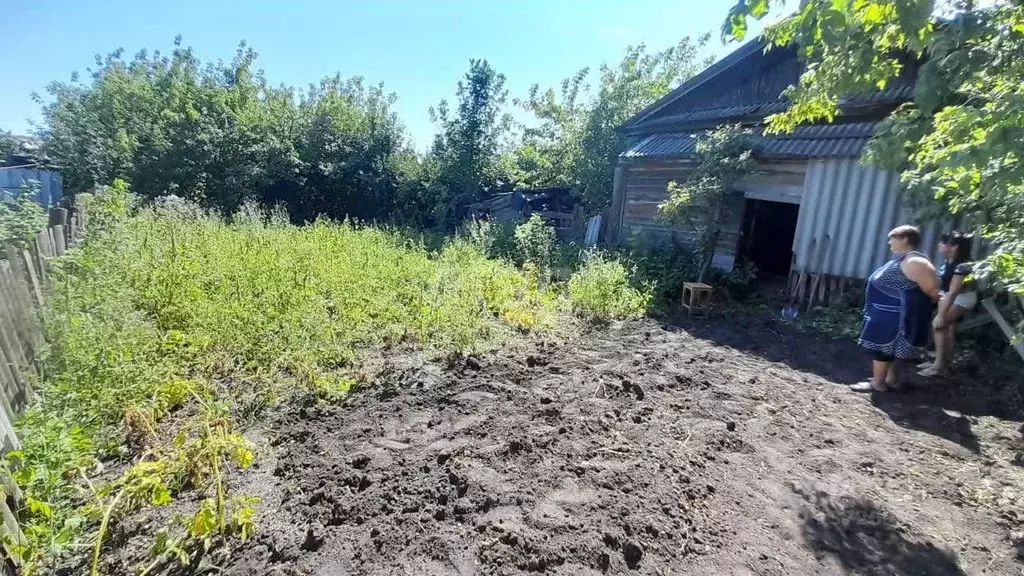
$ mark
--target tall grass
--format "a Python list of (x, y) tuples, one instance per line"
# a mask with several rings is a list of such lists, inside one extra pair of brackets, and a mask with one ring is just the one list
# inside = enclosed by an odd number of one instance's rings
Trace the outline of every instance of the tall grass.
[(613, 259), (596, 250), (585, 254), (583, 264), (569, 279), (568, 288), (573, 311), (582, 316), (592, 319), (605, 319), (624, 318), (641, 316), (646, 312), (652, 297), (649, 289), (639, 289), (632, 286), (629, 272), (619, 260)]
[[(230, 420), (255, 415), (261, 408), (294, 391), (322, 398), (343, 394), (354, 379), (350, 368), (360, 348), (400, 341), (460, 351), (520, 331), (548, 328), (556, 320), (559, 296), (510, 264), (488, 259), (474, 243), (455, 239), (436, 252), (395, 232), (345, 223), (318, 222), (305, 228), (288, 225), (283, 218), (246, 209), (229, 223), (181, 203), (167, 202), (125, 219), (122, 197), (111, 211), (97, 202), (90, 213), (105, 228), (59, 263), (47, 325), (52, 345), (40, 401), (19, 422), (24, 448), (11, 456), (18, 468), (16, 478), (28, 494), (27, 545), (19, 550), (36, 567), (80, 545), (88, 527), (126, 507), (134, 494), (138, 505), (167, 503), (166, 493), (190, 486), (216, 492), (216, 498), (205, 502), (188, 528), (214, 525), (207, 516), (219, 513), (221, 531), (225, 531), (222, 469), (229, 462), (248, 462), (244, 442), (231, 431)], [(206, 420), (181, 423), (166, 436), (179, 436), (172, 447), (162, 447), (155, 434), (161, 417), (179, 405), (200, 403)], [(98, 474), (97, 461), (121, 454), (133, 465), (125, 474), (88, 494), (85, 479)], [(211, 451), (202, 475), (191, 469), (200, 450)]]

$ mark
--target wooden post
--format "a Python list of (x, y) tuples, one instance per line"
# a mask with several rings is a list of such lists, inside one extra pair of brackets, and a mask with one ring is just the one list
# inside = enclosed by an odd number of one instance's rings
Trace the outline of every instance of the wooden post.
[(78, 215), (72, 215), (69, 226), (70, 226), (68, 236), (69, 240), (68, 243), (69, 247), (72, 247), (78, 244), (77, 243), (79, 238), (78, 231)]
[(67, 226), (69, 214), (67, 209), (60, 207), (50, 209), (49, 218), (49, 223), (50, 227), (60, 225)]
[[(11, 287), (17, 299), (17, 305), (23, 310), (28, 310), (32, 305), (31, 295), (28, 272), (25, 269), (25, 261), (20, 251), (8, 246), (5, 252), (10, 268), (11, 275), (10, 279)], [(41, 300), (41, 293), (38, 299)]]
[(617, 244), (620, 242), (622, 233), (622, 224), (625, 205), (626, 166), (617, 166), (614, 171), (613, 181), (612, 200), (606, 231), (606, 242), (612, 244)]
[(37, 234), (36, 240), (39, 247), (41, 256), (46, 257), (52, 257), (53, 253), (51, 241), (51, 237), (47, 229)]
[[(0, 322), (0, 331), (5, 332), (12, 348), (10, 359), (20, 366), (26, 365), (29, 354), (33, 353), (34, 348), (31, 344), (32, 340), (32, 333), (26, 321), (27, 317), (25, 305), (21, 303), (26, 300), (23, 294), (14, 292), (14, 298), (11, 302), (6, 299), (0, 303), (0, 309), (7, 320), (6, 324)], [(0, 279), (7, 282), (0, 282), (0, 286), (7, 284), (8, 288), (4, 291), (10, 294), (17, 289), (11, 277), (4, 278), (5, 274), (0, 274)]]
[(1024, 360), (1024, 340), (1016, 338), (1015, 330), (1004, 317), (992, 299), (984, 299), (981, 303), (984, 308), (992, 317), (1009, 341), (1011, 345)]
[(15, 337), (13, 332), (7, 327), (0, 324), (0, 361), (4, 366), (3, 377), (11, 382), (14, 386), (12, 390), (16, 393), (20, 392), (26, 396), (30, 387), (22, 371), (23, 367), (27, 363), (17, 343), (10, 340)]
[(817, 270), (813, 277), (811, 284), (809, 297), (806, 309), (810, 310), (818, 293), (819, 286), (823, 273), (824, 265), (826, 260), (828, 247), (830, 242), (830, 237), (827, 233), (822, 242), (821, 246), (818, 247), (817, 256), (818, 263)]
[(22, 250), (20, 255), (24, 264), (23, 268), (23, 272), (27, 277), (35, 297), (35, 301), (40, 310), (44, 307), (44, 302), (43, 289), (38, 276), (35, 272), (32, 258), (27, 250)]
[[(0, 526), (0, 530), (6, 531), (14, 542), (23, 546), (26, 542), (26, 538), (20, 528), (16, 515), (9, 508), (5, 502), (0, 502), (0, 512), (3, 516), (3, 522)], [(16, 567), (20, 567), (23, 563), (17, 554), (12, 554), (11, 550), (7, 550), (5, 555)], [(15, 498), (16, 502), (21, 500), (20, 490)]]
[(59, 224), (52, 228), (55, 242), (56, 256), (62, 256), (66, 251), (66, 246), (65, 225)]
[(48, 235), (50, 245), (52, 249), (50, 256), (56, 256), (56, 239), (54, 233), (56, 229), (49, 227), (46, 231), (47, 237)]

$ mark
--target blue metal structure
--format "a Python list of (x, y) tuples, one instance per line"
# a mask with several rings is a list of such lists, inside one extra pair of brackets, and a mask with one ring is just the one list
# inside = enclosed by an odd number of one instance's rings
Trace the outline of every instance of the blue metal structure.
[(31, 181), (39, 182), (40, 188), (35, 198), (36, 202), (45, 207), (55, 206), (63, 196), (63, 183), (61, 173), (55, 170), (31, 165), (22, 166), (0, 167), (0, 201), (10, 201), (15, 195), (28, 186)]

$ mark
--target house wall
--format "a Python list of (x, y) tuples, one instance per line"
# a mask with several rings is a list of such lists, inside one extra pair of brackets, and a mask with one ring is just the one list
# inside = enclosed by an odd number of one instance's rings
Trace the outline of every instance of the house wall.
[[(918, 223), (904, 203), (897, 174), (861, 164), (856, 158), (832, 158), (761, 165), (758, 174), (736, 185), (739, 191), (728, 204), (724, 217), (722, 236), (716, 250), (715, 267), (732, 269), (743, 219), (744, 198), (797, 203), (800, 207), (794, 244), (794, 270), (814, 274), (864, 279), (890, 256), (885, 235), (895, 226), (908, 223), (918, 225), (923, 235), (921, 250), (935, 260), (937, 256), (935, 248), (939, 234), (957, 224), (953, 221)], [(685, 179), (688, 168), (685, 160), (639, 160), (620, 165), (611, 214), (620, 214), (618, 227), (612, 222), (609, 227), (611, 241), (624, 242), (633, 235), (640, 234), (654, 241), (675, 237), (682, 240), (693, 239), (693, 232), (658, 222), (658, 205), (666, 200), (669, 181)]]
[[(670, 182), (684, 180), (689, 172), (689, 161), (676, 159), (643, 159), (620, 164), (613, 192), (612, 217), (609, 232), (612, 241), (624, 242), (634, 235), (641, 235), (649, 242), (667, 241), (672, 238), (690, 242), (696, 238), (693, 230), (677, 226), (672, 226), (660, 221), (658, 206), (668, 198), (667, 189)], [(745, 197), (799, 203), (803, 188), (805, 163), (771, 163), (760, 166), (757, 174), (737, 184), (737, 193), (730, 196), (723, 211), (721, 233), (715, 254), (714, 267), (730, 271), (735, 261), (743, 219)], [(619, 215), (618, 224), (614, 222), (616, 213)]]
[(923, 237), (921, 249), (934, 260), (937, 255), (935, 247), (940, 233), (953, 225), (953, 221), (925, 223), (916, 222), (904, 203), (897, 174), (867, 166), (852, 158), (813, 160), (809, 162), (801, 203), (794, 246), (796, 271), (850, 278), (866, 278), (876, 268), (888, 259), (887, 232), (899, 224), (915, 224), (921, 228)]

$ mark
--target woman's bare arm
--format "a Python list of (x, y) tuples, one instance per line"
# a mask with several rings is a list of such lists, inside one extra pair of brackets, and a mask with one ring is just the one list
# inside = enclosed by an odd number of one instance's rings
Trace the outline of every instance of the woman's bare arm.
[(920, 256), (912, 256), (905, 259), (901, 264), (901, 269), (906, 276), (913, 281), (931, 298), (936, 301), (939, 299), (940, 285), (938, 277), (934, 266), (928, 259)]

